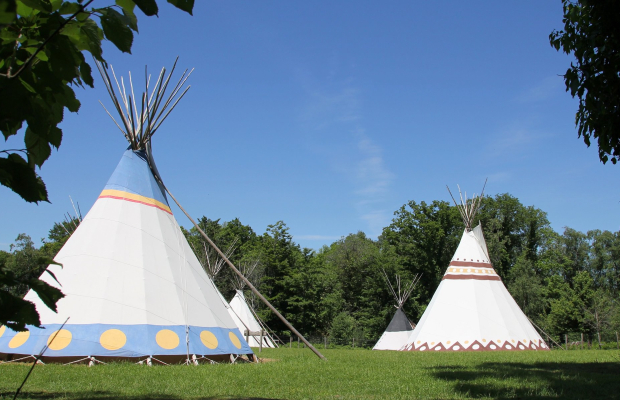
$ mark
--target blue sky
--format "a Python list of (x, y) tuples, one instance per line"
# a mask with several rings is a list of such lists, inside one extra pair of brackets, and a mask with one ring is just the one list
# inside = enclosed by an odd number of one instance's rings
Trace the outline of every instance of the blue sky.
[[(130, 71), (142, 82), (145, 64), (154, 75), (164, 66), (170, 67), (178, 54), (180, 68), (194, 68), (190, 91), (152, 139), (158, 167), (167, 186), (192, 215), (229, 220), (236, 217), (259, 233), (282, 219), (299, 245), (316, 249), (352, 232), (363, 231), (375, 238), (389, 224), (395, 210), (409, 201), (450, 200), (445, 184), (477, 193), (488, 176), (486, 194), (508, 193), (547, 212), (553, 228), (560, 231), (567, 226), (583, 231), (594, 229), (619, 230), (618, 166), (600, 164), (595, 147), (587, 148), (578, 137), (573, 120), (578, 102), (565, 92), (562, 77), (572, 58), (549, 47), (548, 34), (561, 26), (561, 1), (482, 2), (340, 1), (299, 2), (277, 1), (197, 1), (193, 17), (160, 2), (160, 18), (139, 17), (140, 34), (135, 37), (132, 56), (105, 45), (104, 56), (121, 76)], [(127, 146), (125, 140), (97, 101), (111, 104), (99, 76), (93, 89), (75, 89), (83, 107), (78, 114), (65, 113), (63, 142), (40, 172), (47, 185), (52, 204), (29, 205), (5, 188), (0, 186), (1, 218), (0, 249), (6, 250), (20, 232), (28, 233), (38, 243), (71, 207), (69, 196), (78, 202), (84, 214), (92, 206)], [(190, 222), (173, 206), (178, 223), (189, 228)], [(3, 148), (19, 147), (19, 140), (10, 139)]]

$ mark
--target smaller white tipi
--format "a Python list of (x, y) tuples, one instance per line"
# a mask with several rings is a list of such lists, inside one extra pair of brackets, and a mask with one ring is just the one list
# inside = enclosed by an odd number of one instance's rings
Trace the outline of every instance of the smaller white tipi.
[[(236, 292), (235, 296), (230, 300), (230, 310), (235, 315), (234, 319), (239, 329), (245, 336), (250, 347), (264, 347), (274, 348), (277, 347), (269, 332), (268, 328), (260, 319), (254, 310), (248, 303), (244, 295), (243, 290), (246, 284), (241, 278), (235, 276), (233, 282)], [(257, 267), (260, 261), (256, 260), (252, 262), (240, 264), (240, 269), (244, 276), (248, 279), (256, 278)], [(264, 331), (263, 335), (250, 334), (246, 335), (246, 330), (253, 333)], [(261, 345), (261, 335), (262, 337), (262, 346)]]
[(400, 350), (407, 342), (415, 326), (408, 318), (402, 309), (404, 304), (420, 279), (420, 275), (416, 275), (410, 283), (401, 290), (401, 281), (400, 276), (396, 275), (396, 290), (391, 283), (385, 271), (383, 271), (387, 284), (396, 301), (396, 311), (389, 325), (379, 340), (372, 349), (375, 350)]
[[(246, 338), (250, 347), (260, 347), (260, 335), (245, 335), (246, 331), (253, 332), (266, 331), (264, 324), (260, 323), (258, 318), (252, 309), (247, 303), (243, 291), (245, 284), (242, 279), (235, 276), (233, 283), (236, 290), (235, 297), (228, 303), (215, 284), (216, 279), (223, 266), (225, 261), (214, 252), (203, 242), (203, 250), (199, 252), (194, 248), (195, 253), (200, 254), (199, 258), (204, 268), (214, 283), (215, 289), (219, 295), (222, 302), (241, 333)], [(243, 274), (248, 278), (255, 272), (258, 262), (256, 261), (250, 264), (240, 264), (240, 268)], [(270, 336), (266, 333), (263, 339), (263, 347), (275, 348), (276, 346)], [(237, 240), (235, 239), (225, 252), (226, 257), (230, 257), (235, 250)]]
[[(262, 347), (276, 348), (276, 347), (266, 328), (260, 323), (258, 318), (249, 305), (248, 305), (242, 290), (236, 290), (236, 294), (230, 302), (230, 307), (237, 317), (235, 320), (240, 331), (244, 334), (246, 329), (252, 332), (257, 332), (261, 330), (265, 332), (263, 339)], [(250, 347), (260, 347), (260, 335), (248, 335), (246, 337)]]
[[(194, 251), (197, 255), (201, 264), (211, 279), (213, 286), (219, 297), (222, 303), (226, 308), (228, 313), (242, 334), (249, 327), (244, 324), (236, 312), (232, 309), (230, 304), (225, 298), (215, 283), (216, 278), (224, 266), (225, 260), (219, 256), (207, 246), (207, 245), (203, 240), (202, 244), (203, 250), (199, 251), (192, 245)], [(228, 259), (232, 254), (234, 252), (237, 239), (235, 239), (225, 252), (225, 255)]]

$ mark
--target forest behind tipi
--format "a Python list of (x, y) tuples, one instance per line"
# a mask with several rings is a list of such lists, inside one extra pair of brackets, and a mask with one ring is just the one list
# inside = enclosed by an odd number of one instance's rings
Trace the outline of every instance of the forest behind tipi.
[[(277, 221), (261, 233), (237, 219), (229, 221), (206, 217), (199, 218), (199, 224), (221, 249), (235, 248), (229, 258), (237, 265), (258, 263), (251, 280), (269, 300), (303, 335), (328, 337), (331, 343), (348, 343), (353, 337), (360, 344), (371, 347), (384, 331), (394, 313), (393, 298), (384, 280), (383, 269), (389, 275), (399, 274), (405, 280), (421, 273), (421, 279), (403, 309), (413, 322), (418, 321), (439, 284), (459, 241), (464, 227), (458, 210), (445, 201), (436, 200), (430, 203), (411, 201), (396, 210), (392, 221), (375, 241), (363, 232), (353, 233), (317, 250), (299, 247), (283, 221)], [(567, 227), (560, 233), (552, 229), (544, 211), (532, 206), (526, 206), (509, 193), (485, 198), (477, 218), (482, 224), (492, 264), (513, 297), (525, 314), (555, 340), (563, 344), (567, 337), (577, 341), (581, 333), (597, 347), (599, 337), (616, 345), (616, 332), (620, 330), (620, 306), (617, 301), (620, 282), (620, 233), (596, 230), (583, 233)], [(27, 234), (19, 235), (9, 252), (0, 251), (0, 262), (18, 274), (39, 275), (45, 266), (36, 264), (39, 255), (54, 256), (73, 230), (73, 222), (66, 219), (54, 225), (39, 249)], [(246, 297), (261, 319), (278, 334), (288, 338), (289, 333), (279, 320), (248, 291)], [(229, 300), (235, 295), (232, 272), (224, 266), (215, 281), (223, 295)], [(183, 231), (194, 249), (204, 248), (200, 234), (194, 229)], [(196, 250), (199, 259), (208, 256)]]

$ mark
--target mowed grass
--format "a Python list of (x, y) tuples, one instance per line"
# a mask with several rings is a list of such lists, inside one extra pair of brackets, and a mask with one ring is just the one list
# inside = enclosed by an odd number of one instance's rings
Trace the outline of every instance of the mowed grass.
[[(414, 398), (437, 399), (468, 398), (554, 398), (577, 399), (590, 398), (613, 399), (620, 398), (620, 354), (616, 351), (601, 351), (593, 350), (575, 351), (455, 353), (378, 352), (367, 350), (322, 350), (328, 361), (319, 360), (309, 349), (265, 349), (260, 356), (273, 360), (259, 364), (229, 364), (190, 366), (146, 366), (123, 363), (100, 365), (90, 368), (86, 366), (38, 365), (25, 386), (19, 398), (44, 399), (50, 398), (73, 399), (347, 399), (410, 399)], [(11, 398), (27, 372), (29, 365), (1, 364), (0, 369), (0, 399)]]

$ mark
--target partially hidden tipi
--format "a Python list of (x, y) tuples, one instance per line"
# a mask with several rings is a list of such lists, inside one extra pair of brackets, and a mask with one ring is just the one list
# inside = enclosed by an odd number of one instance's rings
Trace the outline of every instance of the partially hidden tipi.
[[(243, 336), (246, 330), (255, 331), (261, 328), (256, 328), (256, 324), (248, 324), (240, 317), (244, 313), (235, 311), (215, 284), (215, 281), (224, 264), (224, 259), (218, 256), (215, 252), (210, 250), (206, 243), (202, 242), (203, 250), (200, 259), (203, 267), (213, 282), (216, 290), (221, 301), (224, 305), (233, 321)], [(225, 256), (228, 258), (231, 256), (235, 249), (236, 240), (235, 239), (225, 252)], [(258, 343), (250, 337), (250, 347), (258, 347)], [(244, 341), (246, 341), (244, 335)]]
[(401, 281), (400, 276), (396, 275), (396, 289), (391, 283), (385, 271), (383, 271), (387, 284), (396, 301), (396, 311), (392, 319), (387, 328), (373, 348), (373, 350), (400, 350), (407, 342), (415, 326), (408, 318), (402, 308), (421, 277), (417, 274), (412, 281), (401, 290)]
[(461, 205), (457, 205), (462, 215), (465, 227), (460, 243), (440, 283), (424, 313), (411, 335), (408, 342), (402, 350), (415, 351), (477, 351), (541, 349), (548, 349), (546, 344), (514, 300), (491, 264), (481, 225), (472, 228), (472, 222), (480, 206), (482, 195), (468, 201), (465, 194), (465, 200), (461, 199)]
[[(247, 329), (251, 332), (258, 332), (264, 330), (262, 346), (263, 347), (275, 348), (276, 346), (266, 328), (260, 323), (255, 314), (248, 304), (242, 290), (236, 290), (236, 294), (230, 302), (230, 306), (233, 313), (238, 317), (238, 321), (242, 324), (239, 327), (240, 331), (243, 327), (242, 333), (245, 333), (245, 329)], [(249, 345), (252, 347), (260, 347), (260, 335), (256, 334), (247, 336)]]
[(0, 328), (0, 355), (14, 359), (39, 354), (49, 344), (43, 359), (64, 362), (83, 360), (93, 362), (114, 359), (127, 359), (145, 363), (163, 362), (233, 361), (241, 355), (254, 356), (223, 304), (215, 287), (192, 251), (170, 209), (163, 184), (153, 161), (150, 140), (161, 123), (187, 91), (180, 92), (188, 76), (185, 72), (169, 97), (164, 98), (173, 70), (167, 77), (163, 68), (151, 94), (145, 93), (137, 103), (143, 105), (140, 112), (131, 96), (125, 96), (124, 84), (118, 85), (121, 101), (117, 99), (107, 71), (99, 68), (121, 119), (118, 125), (130, 144), (92, 208), (55, 258), (62, 266), (53, 265), (49, 267), (62, 286), (46, 275), (41, 278), (60, 289), (66, 296), (57, 303), (58, 314), (47, 308), (34, 292), (30, 291), (25, 297), (36, 305), (44, 329), (29, 327), (29, 331), (18, 333), (4, 327)]
[[(245, 286), (245, 282), (237, 276), (233, 283), (236, 290), (235, 296), (230, 300), (230, 311), (236, 317), (234, 319), (242, 334), (249, 333), (245, 337), (251, 347), (264, 347), (274, 348), (277, 347), (270, 333), (268, 328), (260, 319), (253, 309), (248, 303), (244, 295), (243, 290)], [(241, 269), (246, 278), (251, 279), (259, 263), (257, 260), (253, 262), (241, 264)], [(256, 333), (263, 331), (262, 335)], [(262, 337), (262, 346), (261, 345), (261, 335)]]

